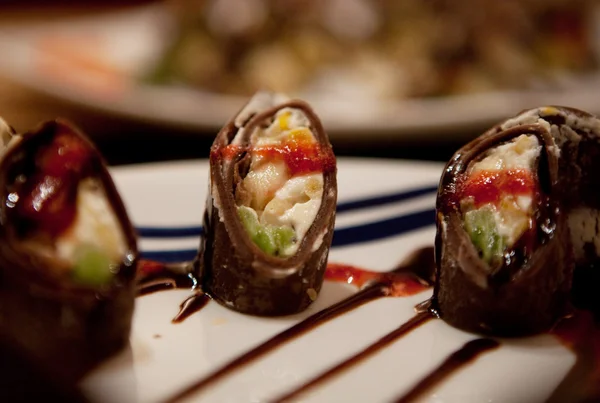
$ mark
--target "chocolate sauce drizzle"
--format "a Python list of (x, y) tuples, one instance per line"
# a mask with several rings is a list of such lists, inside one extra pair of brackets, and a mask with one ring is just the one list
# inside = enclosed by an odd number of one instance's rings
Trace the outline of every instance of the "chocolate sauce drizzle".
[(338, 303), (315, 314), (269, 339), (253, 349), (245, 353), (221, 367), (204, 378), (201, 379), (167, 400), (167, 402), (174, 402), (199, 392), (205, 388), (244, 366), (274, 350), (288, 342), (318, 327), (328, 321), (362, 305), (386, 295), (386, 293), (381, 286), (371, 286)]
[(483, 353), (490, 351), (499, 347), (500, 343), (492, 339), (484, 338), (479, 338), (466, 343), (458, 350), (453, 353), (439, 366), (428, 375), (420, 381), (409, 391), (394, 402), (399, 403), (407, 403), (415, 400), (449, 377), (456, 371), (475, 360)]
[(141, 296), (160, 291), (175, 289), (196, 289), (198, 282), (191, 270), (191, 262), (185, 262), (181, 263), (167, 264), (146, 260), (140, 260), (138, 264), (137, 275), (137, 296)]
[[(433, 248), (427, 247), (416, 251), (404, 262), (392, 271), (381, 273), (372, 272), (350, 266), (340, 265), (329, 265), (326, 280), (352, 284), (362, 289), (355, 294), (309, 317), (266, 341), (257, 347), (243, 354), (170, 398), (167, 402), (174, 402), (200, 392), (207, 387), (294, 339), (320, 326), (328, 321), (381, 297), (413, 295), (430, 287), (435, 281), (434, 275)], [(600, 391), (592, 390), (588, 393), (590, 381), (594, 376), (599, 359), (590, 353), (590, 334), (600, 334), (591, 314), (578, 311), (574, 317), (578, 320), (568, 319), (552, 333), (577, 354), (577, 361), (573, 368), (549, 398), (549, 402), (562, 401), (565, 396), (573, 396), (574, 391), (584, 401), (591, 396), (596, 396)], [(167, 264), (141, 260), (138, 272), (138, 296), (171, 289), (189, 289), (196, 292), (182, 302), (178, 314), (173, 318), (172, 323), (180, 323), (207, 305), (211, 298), (198, 289), (198, 282), (191, 272), (190, 263)], [(438, 317), (429, 300), (416, 306), (416, 315), (411, 319), (366, 348), (295, 389), (273, 400), (277, 402), (288, 401), (327, 381), (364, 360), (431, 319)], [(482, 354), (496, 348), (501, 344), (491, 339), (477, 339), (467, 343), (448, 357), (442, 364), (421, 380), (409, 391), (395, 401), (405, 403), (419, 398), (463, 367), (476, 359)], [(595, 355), (600, 355), (600, 342), (597, 348)]]
[[(424, 290), (432, 285), (431, 281), (434, 269), (433, 254), (433, 248), (427, 247), (415, 252), (404, 262), (391, 272), (382, 274), (379, 278), (374, 279), (366, 284), (364, 288), (355, 294), (331, 306), (320, 311), (267, 340), (255, 348), (241, 355), (205, 377), (190, 385), (166, 401), (175, 402), (197, 393), (228, 375), (294, 339), (320, 326), (328, 321), (381, 297), (399, 295), (407, 295), (406, 290), (402, 285), (409, 281), (413, 284), (423, 284), (419, 287), (410, 288), (415, 293)], [(427, 313), (421, 313), (411, 320), (419, 323), (433, 316)], [(416, 325), (409, 321), (402, 330), (398, 329), (399, 334), (395, 336), (396, 338)]]
[(138, 265), (137, 284), (137, 297), (142, 296), (161, 291), (176, 289), (184, 289), (195, 290), (194, 294), (189, 297), (180, 304), (180, 310), (172, 320), (174, 324), (180, 323), (206, 306), (210, 300), (209, 296), (197, 290), (198, 282), (191, 271), (191, 263), (187, 262), (182, 263), (168, 264), (146, 260), (141, 260)]
[(325, 382), (331, 378), (359, 363), (392, 343), (398, 339), (406, 335), (418, 327), (435, 317), (428, 312), (422, 312), (417, 314), (394, 330), (383, 337), (360, 352), (322, 373), (296, 389), (286, 394), (275, 399), (274, 402), (281, 403), (297, 397), (316, 386)]
[(199, 292), (189, 297), (180, 304), (180, 309), (177, 315), (172, 319), (172, 323), (181, 323), (190, 316), (199, 311), (207, 305), (210, 300), (210, 297), (203, 293)]

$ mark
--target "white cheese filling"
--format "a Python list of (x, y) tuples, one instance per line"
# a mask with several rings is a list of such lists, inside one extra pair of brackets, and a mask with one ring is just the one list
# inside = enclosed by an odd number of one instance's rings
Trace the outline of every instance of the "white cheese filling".
[(523, 134), (508, 143), (498, 146), (491, 150), (486, 157), (472, 166), (471, 173), (487, 170), (520, 169), (527, 169), (531, 170), (535, 161), (539, 155), (541, 150), (541, 146), (536, 136)]
[[(292, 176), (285, 162), (277, 158), (273, 160), (268, 157), (254, 152), (251, 157), (250, 170), (236, 190), (236, 199), (238, 204), (252, 208), (256, 213), (260, 225), (266, 225), (291, 228), (296, 233), (291, 244), (279, 252), (281, 256), (290, 256), (295, 254), (302, 240), (314, 221), (321, 205), (323, 193), (323, 172), (317, 172), (300, 175)], [(312, 143), (317, 142), (309, 127), (310, 123), (307, 117), (299, 110), (291, 108), (284, 108), (277, 113), (272, 123), (267, 128), (259, 127), (251, 135), (250, 142), (253, 147), (278, 147), (282, 145), (293, 137)]]
[[(510, 142), (496, 147), (489, 151), (487, 156), (472, 166), (470, 175), (482, 171), (498, 171), (512, 169), (521, 169), (532, 170), (542, 148), (536, 136), (523, 134)], [(496, 231), (504, 240), (508, 247), (512, 246), (529, 227), (531, 222), (533, 200), (531, 195), (505, 195), (497, 205), (487, 204), (478, 208), (492, 208)], [(463, 210), (463, 214), (474, 208)]]
[(56, 257), (74, 266), (78, 258), (78, 250), (82, 247), (93, 247), (105, 254), (113, 263), (117, 264), (121, 262), (127, 252), (127, 244), (119, 222), (109, 203), (100, 183), (95, 179), (88, 178), (80, 182), (76, 202), (76, 214), (72, 224), (56, 241)]
[(284, 186), (276, 192), (275, 196), (266, 206), (259, 220), (263, 224), (267, 224), (279, 226), (288, 226), (295, 230), (297, 241), (293, 243), (283, 251), (283, 255), (288, 256), (292, 255), (297, 251), (299, 244), (314, 221), (318, 212), (321, 203), (323, 191), (323, 177), (322, 173), (316, 173), (305, 175), (292, 178), (286, 182)]

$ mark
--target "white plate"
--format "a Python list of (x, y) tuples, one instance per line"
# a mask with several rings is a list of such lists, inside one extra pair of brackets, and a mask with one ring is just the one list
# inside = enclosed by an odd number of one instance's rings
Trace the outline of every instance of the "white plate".
[[(146, 84), (137, 79), (159, 57), (172, 25), (162, 3), (105, 14), (47, 22), (4, 24), (0, 30), (0, 73), (23, 84), (56, 97), (107, 112), (136, 119), (199, 130), (220, 128), (243, 104), (247, 99), (173, 86), (158, 87)], [(316, 108), (333, 138), (340, 137), (370, 140), (376, 137), (422, 138), (451, 130), (455, 138), (472, 134), (468, 130), (481, 129), (525, 109), (545, 104), (566, 105), (598, 113), (597, 90), (600, 86), (600, 73), (567, 83), (564, 89), (543, 92), (525, 91), (514, 91), (425, 99), (409, 99), (401, 101), (385, 101), (365, 97), (348, 87), (335, 94), (306, 94), (306, 98)]]
[[(161, 401), (263, 341), (327, 306), (357, 291), (352, 286), (326, 282), (318, 300), (303, 313), (283, 318), (259, 318), (235, 313), (213, 302), (181, 324), (170, 324), (180, 304), (190, 293), (179, 289), (137, 298), (130, 349), (106, 363), (89, 376), (84, 383), (85, 389), (98, 401), (123, 402), (156, 402)], [(390, 236), (331, 249), (330, 262), (346, 263), (382, 271), (390, 269), (416, 248), (432, 244), (435, 231), (432, 224), (436, 185), (442, 168), (439, 164), (350, 159), (340, 159), (339, 164), (339, 199), (342, 204), (350, 201), (367, 200), (360, 209), (347, 207), (337, 215), (336, 232), (378, 223), (399, 223), (397, 217), (422, 217), (424, 210), (426, 218), (394, 226)], [(432, 291), (425, 291), (412, 297), (379, 299), (332, 320), (279, 348), (192, 398), (199, 402), (264, 402), (292, 389), (370, 344), (410, 318), (415, 304), (428, 298)], [(502, 342), (501, 348), (485, 354), (430, 391), (425, 400), (431, 402), (540, 402), (545, 400), (574, 363), (574, 356), (549, 335)], [(300, 400), (308, 402), (383, 402), (398, 397), (465, 342), (478, 336), (453, 329), (438, 319), (423, 325), (377, 354), (307, 394)], [(208, 171), (206, 161), (195, 161), (114, 168), (114, 176), (135, 224), (142, 227), (176, 230), (199, 226), (203, 212)], [(199, 243), (194, 235), (177, 238), (141, 238), (141, 250), (171, 258), (169, 251), (183, 250), (189, 256)], [(387, 196), (387, 202), (374, 207), (373, 198)]]

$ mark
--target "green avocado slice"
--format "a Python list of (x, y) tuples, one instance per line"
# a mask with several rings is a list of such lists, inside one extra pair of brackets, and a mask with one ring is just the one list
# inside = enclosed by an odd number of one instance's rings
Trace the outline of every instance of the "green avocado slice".
[(482, 259), (487, 263), (491, 264), (501, 258), (505, 248), (505, 244), (503, 238), (499, 235), (494, 218), (492, 207), (488, 206), (484, 207), (464, 213), (464, 223), (465, 229), (469, 235), (473, 244), (479, 251)]
[(295, 239), (295, 232), (292, 228), (285, 226), (261, 225), (258, 220), (258, 217), (255, 211), (245, 206), (240, 206), (238, 209), (238, 215), (250, 239), (265, 253), (274, 256), (284, 256), (286, 249), (292, 245)]
[(79, 248), (76, 258), (76, 262), (73, 268), (72, 274), (73, 280), (84, 285), (97, 286), (101, 286), (110, 282), (114, 274), (110, 270), (112, 263), (108, 255), (98, 248), (90, 245), (86, 245)]

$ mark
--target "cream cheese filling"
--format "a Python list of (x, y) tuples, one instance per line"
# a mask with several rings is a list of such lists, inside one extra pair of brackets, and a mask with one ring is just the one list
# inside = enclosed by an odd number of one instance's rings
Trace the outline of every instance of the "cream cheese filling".
[[(259, 225), (271, 232), (284, 231), (293, 231), (293, 237), (286, 237), (287, 241), (276, 246), (273, 254), (283, 257), (288, 257), (296, 253), (301, 242), (314, 221), (320, 208), (323, 195), (323, 172), (316, 172), (293, 176), (284, 160), (252, 152), (249, 171), (236, 190), (236, 200), (239, 207), (250, 208)], [(275, 116), (272, 122), (266, 127), (259, 127), (251, 134), (250, 141), (252, 148), (269, 147), (280, 147), (293, 138), (300, 138), (313, 144), (317, 141), (310, 128), (310, 122), (302, 111), (292, 108), (282, 108)]]
[[(475, 239), (479, 236), (488, 237), (479, 241), (488, 246), (492, 244), (492, 240), (495, 236), (499, 237), (496, 241), (499, 248), (503, 250), (510, 247), (532, 226), (533, 204), (533, 194), (503, 194), (497, 203), (486, 203), (476, 208), (471, 197), (467, 196), (461, 202), (461, 209), (464, 216), (467, 229), (475, 243)], [(536, 136), (524, 134), (507, 143), (498, 146), (489, 151), (483, 159), (473, 164), (468, 173), (469, 177), (483, 171), (499, 172), (505, 170), (521, 169), (531, 172), (540, 154), (542, 146)], [(499, 252), (496, 248), (495, 253)]]
[(67, 262), (71, 265), (75, 265), (80, 257), (81, 248), (92, 248), (102, 252), (114, 264), (120, 264), (127, 252), (127, 244), (119, 222), (109, 203), (100, 183), (97, 179), (88, 178), (79, 182), (76, 204), (76, 214), (72, 225), (56, 239), (56, 256), (60, 259)]

